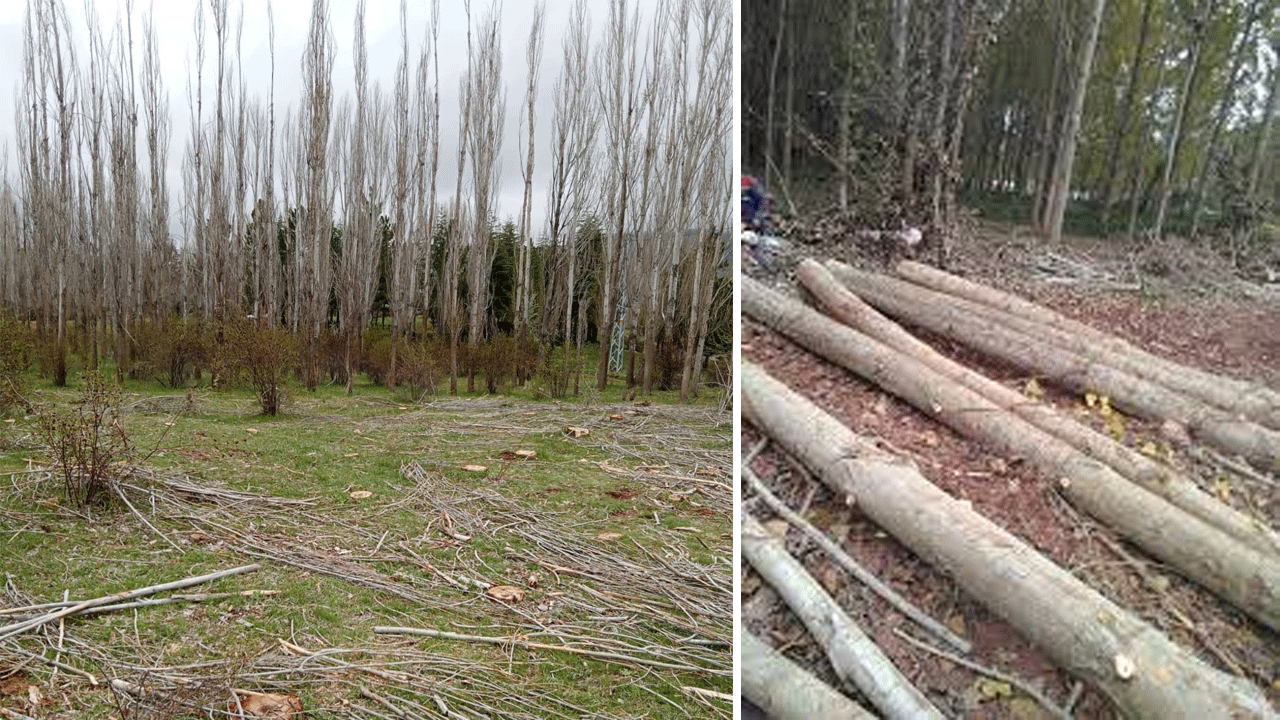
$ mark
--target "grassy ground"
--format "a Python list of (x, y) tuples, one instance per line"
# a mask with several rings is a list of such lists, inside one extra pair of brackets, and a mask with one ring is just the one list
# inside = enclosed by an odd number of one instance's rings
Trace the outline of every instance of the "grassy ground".
[[(728, 694), (731, 688), (731, 417), (712, 394), (689, 407), (662, 393), (645, 406), (623, 401), (624, 383), (613, 377), (608, 390), (560, 402), (530, 399), (526, 390), (490, 397), (426, 397), (419, 404), (364, 381), (347, 397), (340, 387), (292, 391), (284, 414), (265, 418), (249, 390), (200, 388), (184, 395), (138, 380), (124, 387), (122, 424), (138, 447), (156, 450), (122, 482), (136, 514), (121, 504), (82, 511), (68, 506), (29, 416), (0, 426), (0, 473), (10, 486), (0, 497), (0, 567), (7, 577), (3, 607), (96, 597), (254, 563), (263, 568), (179, 593), (254, 593), (77, 617), (0, 641), (0, 706), (38, 717), (135, 717), (204, 717), (195, 707), (226, 707), (231, 688), (299, 695), (310, 717), (398, 716), (517, 717), (729, 717), (730, 705), (699, 689)], [(373, 633), (374, 626), (398, 626), (508, 639), (503, 643)], [(78, 393), (36, 382), (32, 395), (38, 404), (71, 403)], [(141, 700), (106, 690), (105, 677), (149, 688)], [(510, 604), (489, 598), (486, 586), (512, 586), (526, 593)], [(30, 659), (31, 653), (95, 675), (97, 687), (80, 674)], [(537, 453), (527, 460), (512, 454), (519, 449)], [(576, 438), (568, 426), (590, 431)]]

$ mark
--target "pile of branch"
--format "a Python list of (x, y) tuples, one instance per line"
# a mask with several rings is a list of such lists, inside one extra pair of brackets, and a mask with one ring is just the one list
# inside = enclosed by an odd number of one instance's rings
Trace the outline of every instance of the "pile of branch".
[[(1107, 695), (1125, 716), (1173, 718), (1232, 717), (1277, 718), (1262, 692), (1247, 681), (1216, 670), (1182, 649), (1153, 627), (1102, 596), (1019, 540), (925, 480), (913, 467), (889, 456), (753, 365), (745, 362), (742, 375), (744, 417), (798, 459), (831, 489), (915, 553), (952, 576), (961, 587), (1047, 652), (1059, 665)], [(743, 310), (760, 318), (764, 289), (747, 282)], [(782, 689), (767, 683), (752, 700), (758, 704), (774, 702)], [(894, 375), (891, 364), (902, 358), (878, 357), (878, 374)], [(841, 627), (828, 615), (827, 628)], [(788, 318), (794, 324), (803, 318), (797, 313)], [(920, 386), (937, 389), (927, 378)]]

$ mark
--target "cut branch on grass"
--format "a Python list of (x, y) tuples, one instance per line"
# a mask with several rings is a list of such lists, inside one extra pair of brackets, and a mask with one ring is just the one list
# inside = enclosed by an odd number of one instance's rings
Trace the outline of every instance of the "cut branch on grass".
[(744, 514), (742, 518), (741, 543), (742, 554), (769, 584), (780, 594), (821, 646), (839, 678), (857, 688), (885, 717), (905, 720), (909, 718), (943, 718), (942, 713), (929, 702), (892, 663), (875, 644), (786, 549), (781, 539), (768, 533), (752, 515)]
[(1277, 718), (1262, 692), (1250, 682), (1214, 669), (1170, 641), (1166, 636), (1093, 590), (1018, 539), (930, 483), (911, 466), (889, 456), (750, 362), (744, 362), (741, 374), (744, 421), (750, 422), (798, 458), (840, 497), (857, 504), (861, 512), (913, 552), (950, 575), (960, 587), (1046, 652), (1060, 666), (1101, 690), (1126, 716), (1181, 718), (1217, 717), (1233, 712), (1246, 717)]
[(89, 600), (22, 622), (0, 627), (0, 640), (6, 639), (64, 617), (75, 615), (86, 609), (112, 604), (158, 593), (199, 585), (220, 579), (261, 569), (261, 565), (253, 564), (198, 576), (109, 595)]

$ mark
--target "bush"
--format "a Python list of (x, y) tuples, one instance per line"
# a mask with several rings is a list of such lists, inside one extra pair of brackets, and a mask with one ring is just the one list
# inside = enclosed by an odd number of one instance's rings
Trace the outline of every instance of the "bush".
[(136, 368), (171, 388), (184, 387), (192, 377), (196, 367), (209, 362), (209, 340), (207, 328), (198, 321), (175, 320), (163, 325), (148, 323), (139, 329), (139, 356)]
[(439, 341), (416, 342), (402, 339), (398, 350), (397, 385), (408, 389), (415, 400), (427, 394), (434, 394), (441, 380), (448, 373), (449, 359), (449, 350), (448, 345)]
[(55, 462), (61, 471), (68, 500), (81, 509), (104, 497), (109, 497), (121, 463), (126, 462), (134, 456), (134, 449), (119, 421), (119, 388), (108, 384), (98, 371), (86, 373), (81, 399), (68, 410), (50, 406), (39, 409), (36, 415), (36, 433), (49, 448)]
[(296, 338), (287, 329), (279, 327), (259, 327), (251, 320), (236, 320), (225, 323), (221, 328), (225, 363), (231, 377), (237, 380), (247, 380), (255, 390), (264, 415), (277, 415), (285, 398), (283, 391), (287, 384), (288, 377), (296, 365), (300, 355)]
[(31, 363), (27, 353), (34, 339), (29, 327), (8, 312), (0, 314), (0, 412), (6, 412), (12, 409), (28, 409), (29, 405), (24, 396), (27, 386), (25, 372)]

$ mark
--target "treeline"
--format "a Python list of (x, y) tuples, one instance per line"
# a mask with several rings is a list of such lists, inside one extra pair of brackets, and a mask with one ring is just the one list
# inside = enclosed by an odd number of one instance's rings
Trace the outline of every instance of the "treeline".
[(1057, 238), (1068, 206), (1083, 231), (1158, 236), (1169, 233), (1216, 239), (1235, 256), (1249, 244), (1280, 242), (1275, 220), (1280, 203), (1280, 143), (1274, 131), (1280, 82), (1280, 5), (1276, 0), (963, 0), (854, 0), (834, 5), (810, 0), (748, 0), (744, 6), (743, 71), (744, 166), (766, 176), (785, 203), (789, 189), (807, 175), (829, 176), (838, 190), (837, 203), (882, 223), (919, 222), (945, 232), (959, 196), (979, 202), (997, 196), (1024, 199), (1021, 218)]
[[(362, 0), (354, 11), (354, 89), (338, 98), (331, 79), (338, 56), (327, 0), (313, 0), (304, 55), (276, 65), (273, 8), (265, 6), (271, 53), (271, 90), (266, 98), (249, 94), (239, 46), (245, 17), (222, 0), (200, 3), (193, 22), (195, 58), (185, 85), (192, 120), (179, 191), (166, 184), (172, 129), (169, 91), (161, 72), (154, 21), (143, 13), (136, 53), (132, 2), (108, 33), (90, 9), (87, 28), (72, 27), (62, 0), (28, 0), (21, 85), (17, 93), (18, 169), (0, 191), (0, 302), (34, 326), (48, 373), (65, 384), (68, 353), (74, 345), (90, 368), (109, 356), (123, 378), (161, 338), (178, 345), (193, 326), (217, 348), (221, 330), (247, 318), (268, 338), (283, 328), (300, 347), (298, 372), (309, 389), (330, 377), (352, 384), (361, 370), (394, 387), (428, 346), (447, 369), (451, 392), (489, 372), (479, 358), (503, 357), (504, 369), (522, 383), (532, 373), (573, 369), (572, 387), (556, 382), (561, 392), (576, 392), (584, 343), (601, 343), (595, 386), (605, 389), (611, 361), (646, 393), (678, 382), (683, 398), (697, 393), (708, 353), (727, 350), (732, 328), (728, 241), (730, 227), (731, 15), (728, 0), (663, 0), (644, 14), (625, 0), (613, 0), (597, 32), (582, 0), (569, 10), (550, 118), (537, 115), (546, 13), (538, 4), (527, 38), (517, 115), (524, 194), (519, 218), (498, 221), (499, 157), (508, 119), (499, 7), (473, 18), (467, 3), (466, 70), (459, 86), (456, 177), (441, 178), (440, 7), (433, 1), (427, 27), (411, 27), (401, 2), (399, 63), (389, 88), (369, 76)], [(300, 72), (304, 95), (276, 104), (276, 72)], [(533, 178), (536, 162), (548, 163), (551, 181), (535, 194)], [(534, 202), (546, 204), (546, 226), (533, 228)], [(542, 122), (550, 124), (550, 144), (534, 142)], [(385, 327), (385, 336), (368, 337), (373, 322)], [(461, 38), (463, 28), (443, 28), (449, 38)]]

